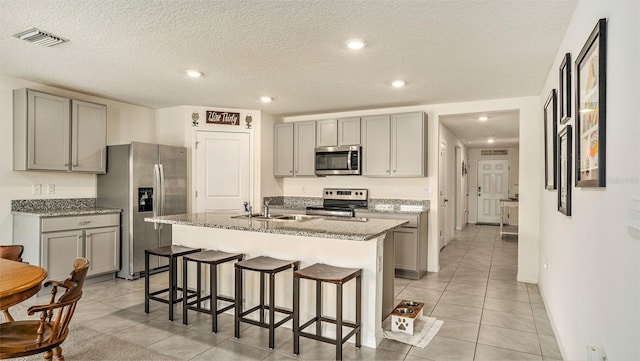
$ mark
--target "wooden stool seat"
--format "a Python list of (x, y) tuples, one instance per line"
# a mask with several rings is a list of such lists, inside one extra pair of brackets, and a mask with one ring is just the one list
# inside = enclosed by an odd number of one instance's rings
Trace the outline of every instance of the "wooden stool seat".
[[(183, 298), (178, 298), (177, 291), (181, 291), (189, 294), (188, 297), (195, 297), (195, 292), (189, 291), (185, 288), (178, 287), (177, 282), (177, 259), (183, 256), (202, 251), (198, 248), (193, 248), (176, 245), (171, 245), (145, 250), (145, 313), (149, 314), (149, 304), (151, 300), (164, 303), (169, 304), (169, 320), (173, 322), (174, 314), (174, 304), (181, 302)], [(151, 255), (169, 258), (169, 284), (167, 288), (151, 292), (150, 289), (150, 276), (160, 272), (164, 272), (164, 269), (152, 271), (149, 266), (149, 260)], [(165, 292), (168, 292), (168, 299), (156, 296)]]
[(337, 267), (325, 264), (318, 263), (311, 266), (295, 271), (294, 277), (302, 278), (336, 284), (343, 284), (356, 277), (362, 275), (362, 269), (345, 268)]
[(292, 268), (295, 263), (299, 265), (299, 261), (294, 261), (282, 260), (264, 256), (257, 257), (242, 261), (237, 263), (235, 267), (242, 269), (254, 271), (272, 273), (276, 273)]
[[(217, 334), (218, 328), (217, 315), (235, 307), (235, 298), (218, 295), (217, 270), (217, 265), (235, 260), (241, 261), (245, 255), (238, 253), (230, 253), (213, 250), (206, 250), (200, 252), (187, 254), (183, 256), (183, 287), (186, 289), (188, 283), (187, 274), (188, 262), (196, 262), (197, 284), (195, 294), (195, 300), (188, 301), (189, 296), (189, 292), (183, 292), (183, 324), (188, 326), (188, 310), (210, 314), (212, 317), (212, 332)], [(202, 296), (201, 267), (202, 264), (208, 264), (210, 275), (210, 293), (206, 296)], [(217, 299), (232, 303), (218, 310), (217, 307)], [(210, 305), (209, 309), (203, 308), (202, 302), (210, 300)]]
[(190, 248), (178, 245), (172, 245), (166, 246), (146, 250), (149, 254), (164, 257), (177, 257), (200, 251), (201, 249)]
[[(355, 334), (356, 338), (356, 347), (361, 348), (361, 306), (362, 298), (361, 291), (362, 269), (343, 268), (325, 264), (317, 263), (294, 272), (294, 314), (293, 319), (294, 343), (294, 354), (299, 355), (300, 337), (304, 337), (336, 345), (336, 360), (342, 360), (342, 345)], [(308, 279), (316, 282), (316, 316), (300, 326), (300, 279)], [(343, 284), (355, 278), (356, 282), (355, 322), (348, 322), (343, 320)], [(322, 315), (322, 282), (336, 284), (336, 318), (332, 319)], [(335, 324), (336, 334), (335, 340), (322, 335), (322, 322)], [(315, 323), (315, 333), (304, 332), (303, 330)], [(343, 337), (343, 326), (353, 329)]]
[[(275, 274), (292, 268), (294, 272), (299, 268), (300, 261), (296, 261), (282, 260), (264, 256), (260, 256), (235, 263), (235, 280), (236, 302), (235, 311), (234, 334), (236, 338), (240, 338), (240, 323), (242, 322), (269, 329), (269, 349), (275, 349), (275, 329), (293, 318), (293, 311), (275, 306)], [(243, 312), (243, 270), (254, 271), (260, 272), (260, 300), (258, 305)], [(268, 305), (265, 301), (265, 276), (269, 274), (269, 282)], [(257, 321), (244, 317), (255, 311), (259, 311), (259, 321)], [(286, 315), (284, 318), (275, 323), (275, 312)], [(269, 321), (265, 323), (265, 310), (268, 310)]]
[(184, 256), (184, 260), (185, 259), (192, 261), (199, 262), (207, 264), (215, 265), (228, 262), (234, 260), (242, 260), (244, 254), (234, 253), (230, 253), (221, 251), (213, 250), (206, 250), (201, 252), (193, 253)]

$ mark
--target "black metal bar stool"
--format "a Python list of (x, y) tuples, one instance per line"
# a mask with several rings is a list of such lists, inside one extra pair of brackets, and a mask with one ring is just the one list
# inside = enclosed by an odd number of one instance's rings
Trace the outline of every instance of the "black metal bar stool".
[[(174, 314), (174, 304), (182, 301), (182, 298), (177, 298), (177, 291), (181, 291), (191, 293), (190, 297), (195, 296), (195, 292), (178, 287), (177, 282), (177, 261), (178, 257), (202, 251), (198, 248), (192, 248), (176, 245), (172, 245), (151, 249), (145, 250), (145, 313), (149, 314), (149, 301), (152, 300), (164, 303), (169, 304), (169, 320), (173, 322)], [(168, 288), (150, 292), (150, 283), (149, 285), (150, 276), (157, 273), (164, 272), (164, 268), (156, 271), (149, 270), (149, 259), (151, 255), (162, 257), (169, 258), (169, 284)], [(168, 299), (155, 296), (168, 291)]]
[[(212, 318), (212, 332), (217, 334), (217, 315), (235, 307), (235, 298), (218, 295), (217, 278), (217, 265), (235, 260), (240, 261), (244, 258), (243, 254), (225, 252), (213, 250), (207, 250), (196, 253), (194, 253), (183, 256), (183, 287), (187, 287), (188, 282), (187, 275), (188, 261), (196, 262), (197, 272), (197, 277), (196, 296), (195, 300), (188, 301), (188, 292), (183, 292), (183, 324), (188, 325), (188, 310), (211, 314)], [(210, 275), (210, 293), (206, 296), (202, 296), (201, 281), (201, 267), (203, 263), (209, 265)], [(217, 307), (217, 299), (232, 303), (218, 310)], [(203, 308), (201, 303), (210, 299), (210, 305), (209, 309)]]
[[(236, 338), (240, 338), (240, 322), (243, 322), (269, 329), (269, 348), (274, 350), (275, 338), (275, 329), (294, 317), (293, 316), (293, 311), (275, 306), (275, 275), (280, 272), (293, 268), (295, 272), (299, 267), (300, 261), (295, 261), (281, 260), (263, 256), (257, 257), (235, 263), (235, 290), (236, 294), (235, 323), (234, 330)], [(260, 304), (246, 311), (243, 311), (242, 301), (243, 297), (243, 270), (247, 270), (260, 272)], [(269, 274), (269, 303), (265, 305), (265, 275)], [(260, 310), (259, 321), (252, 320), (245, 317), (247, 314)], [(276, 323), (275, 320), (275, 311), (287, 315), (286, 317)], [(268, 310), (269, 323), (265, 323), (265, 317), (264, 313), (265, 309)]]
[[(293, 320), (294, 342), (294, 353), (298, 356), (300, 345), (300, 336), (336, 345), (336, 360), (342, 360), (342, 344), (355, 334), (356, 338), (356, 347), (361, 348), (361, 302), (362, 294), (361, 287), (362, 269), (342, 268), (318, 263), (294, 272), (294, 316)], [(301, 279), (307, 279), (316, 281), (316, 316), (300, 326), (300, 289), (299, 284)], [(343, 321), (343, 284), (354, 278), (356, 279), (356, 316), (355, 323)], [(322, 316), (322, 282), (326, 282), (336, 284), (336, 320)], [(322, 321), (336, 324), (336, 337), (333, 339), (322, 336)], [(313, 323), (317, 323), (315, 334), (302, 331)], [(353, 329), (347, 335), (343, 337), (343, 326), (347, 326)]]

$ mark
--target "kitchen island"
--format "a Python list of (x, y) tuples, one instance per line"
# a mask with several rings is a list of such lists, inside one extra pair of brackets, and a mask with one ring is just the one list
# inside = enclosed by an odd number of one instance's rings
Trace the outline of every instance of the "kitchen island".
[[(246, 257), (267, 256), (280, 259), (301, 261), (301, 268), (317, 263), (324, 263), (341, 267), (362, 268), (362, 344), (374, 348), (382, 339), (382, 318), (389, 314), (393, 306), (393, 276), (394, 268), (393, 237), (385, 237), (390, 231), (405, 224), (405, 220), (371, 219), (365, 221), (331, 220), (320, 217), (299, 221), (262, 220), (255, 218), (233, 218), (231, 214), (209, 213), (194, 213), (190, 214), (145, 218), (149, 222), (172, 224), (173, 243), (190, 247), (244, 253)], [(276, 274), (276, 305), (292, 309), (292, 273)], [(315, 310), (315, 285), (311, 282), (301, 282), (300, 313), (302, 321), (313, 317)], [(219, 267), (219, 293), (233, 296), (233, 264), (224, 264)], [(259, 277), (252, 273), (245, 273), (245, 301), (248, 306), (257, 305)], [(355, 296), (355, 282), (349, 282), (344, 289), (344, 316), (346, 320), (355, 320), (355, 310), (353, 303)], [(330, 317), (335, 317), (335, 285), (323, 285), (323, 313)], [(325, 335), (332, 336), (336, 333), (331, 324), (323, 324)], [(284, 325), (291, 328), (291, 322)]]

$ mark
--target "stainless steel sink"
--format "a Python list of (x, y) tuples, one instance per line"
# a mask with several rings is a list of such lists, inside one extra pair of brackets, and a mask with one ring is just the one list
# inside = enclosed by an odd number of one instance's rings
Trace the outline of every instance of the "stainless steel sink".
[(242, 214), (244, 215), (233, 216), (230, 218), (243, 219), (250, 219), (266, 221), (293, 221), (297, 222), (311, 220), (309, 219), (319, 218), (315, 216), (301, 215), (274, 215), (266, 217), (262, 214), (253, 214), (250, 216), (247, 214)]

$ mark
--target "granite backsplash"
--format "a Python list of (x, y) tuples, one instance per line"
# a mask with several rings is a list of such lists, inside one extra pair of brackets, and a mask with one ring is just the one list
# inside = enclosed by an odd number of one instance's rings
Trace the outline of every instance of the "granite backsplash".
[(11, 212), (35, 212), (48, 211), (71, 210), (76, 210), (96, 208), (96, 198), (66, 198), (62, 199), (39, 199), (17, 200), (11, 200)]

